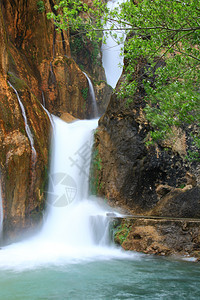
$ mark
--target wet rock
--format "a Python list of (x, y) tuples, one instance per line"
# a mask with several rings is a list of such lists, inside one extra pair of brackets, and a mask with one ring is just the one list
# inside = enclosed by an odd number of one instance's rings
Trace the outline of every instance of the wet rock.
[(125, 250), (129, 250), (142, 252), (147, 254), (166, 255), (172, 255), (193, 256), (199, 258), (200, 248), (200, 226), (199, 228), (200, 221), (185, 220), (178, 220), (158, 219), (160, 220), (152, 219), (144, 219), (136, 218), (132, 217), (127, 219), (119, 219), (115, 229), (115, 239), (116, 243), (120, 244)]
[(106, 213), (106, 216), (111, 217), (116, 217), (116, 214), (112, 212), (108, 212), (110, 213)]
[(76, 120), (78, 120), (70, 114), (68, 113), (63, 113), (63, 115), (62, 113), (60, 117), (63, 121), (68, 122), (72, 122)]

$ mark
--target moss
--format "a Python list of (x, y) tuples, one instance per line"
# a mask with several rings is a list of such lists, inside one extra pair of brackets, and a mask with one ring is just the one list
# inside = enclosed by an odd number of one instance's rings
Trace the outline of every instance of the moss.
[(13, 70), (16, 69), (16, 64), (14, 59), (10, 51), (10, 50), (7, 51), (8, 55), (9, 67), (9, 69)]
[(11, 130), (13, 127), (12, 121), (12, 117), (11, 115), (12, 113), (8, 104), (9, 103), (8, 101), (8, 97), (5, 95), (4, 95), (2, 100), (4, 101), (0, 101), (0, 108), (1, 114), (1, 118), (4, 122), (4, 125), (6, 132)]
[(42, 194), (46, 191), (48, 187), (48, 183), (49, 173), (48, 171), (49, 169), (47, 165), (44, 165), (43, 175), (42, 177), (43, 179), (40, 191), (40, 194)]
[(45, 6), (43, 1), (41, 0), (39, 0), (37, 3), (37, 8), (39, 13), (43, 13), (45, 10)]
[(65, 57), (63, 57), (65, 63), (69, 66), (74, 63), (74, 60), (72, 58), (68, 58), (66, 55)]
[(89, 90), (87, 86), (85, 89), (84, 87), (81, 91), (83, 97), (85, 101), (86, 101), (88, 97), (88, 94)]
[(84, 102), (82, 107), (84, 112), (86, 109), (86, 102)]
[(99, 154), (99, 150), (97, 149), (96, 148), (93, 152), (92, 159), (91, 172), (90, 189), (92, 194), (97, 195), (102, 189), (103, 185), (104, 184), (100, 183), (100, 172), (102, 169), (102, 161)]
[(126, 241), (127, 238), (131, 229), (131, 225), (126, 221), (123, 222), (119, 225), (118, 225), (114, 231), (114, 239), (115, 243), (120, 244), (118, 245), (122, 245), (124, 241)]
[[(81, 29), (79, 30), (83, 33), (81, 34), (76, 34), (79, 32), (71, 32), (70, 35), (70, 47), (72, 55), (75, 59), (79, 66), (83, 64), (86, 66), (88, 63), (94, 65), (98, 64), (100, 67), (101, 65), (100, 61), (98, 61), (98, 57), (100, 52), (100, 46), (98, 42), (96, 41), (89, 40), (85, 33), (85, 28), (83, 27), (81, 31)], [(84, 57), (84, 63), (82, 60)], [(85, 61), (86, 58), (86, 63)]]
[(94, 152), (94, 162), (93, 162), (97, 170), (100, 171), (102, 168), (102, 161), (99, 155), (99, 151), (97, 148)]
[(81, 64), (79, 64), (79, 67), (81, 71), (84, 71), (84, 66)]
[(27, 87), (27, 85), (24, 80), (21, 79), (15, 76), (12, 72), (8, 72), (8, 79), (15, 88), (17, 91), (26, 89)]

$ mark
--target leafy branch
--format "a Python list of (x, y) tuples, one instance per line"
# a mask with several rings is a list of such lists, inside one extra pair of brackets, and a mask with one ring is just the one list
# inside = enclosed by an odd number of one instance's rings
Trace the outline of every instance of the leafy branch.
[[(135, 94), (142, 82), (145, 91), (146, 109), (146, 116), (152, 128), (152, 139), (157, 140), (165, 138), (171, 133), (174, 126), (182, 127), (190, 125), (196, 125), (198, 129), (194, 139), (198, 151), (200, 137), (199, 133), (200, 113), (200, 90), (198, 82), (200, 81), (200, 70), (199, 66), (200, 56), (200, 0), (169, 1), (163, 0), (142, 0), (138, 1), (130, 0), (125, 1), (117, 8), (111, 11), (107, 8), (106, 3), (100, 0), (93, 1), (91, 6), (80, 0), (60, 0), (55, 7), (57, 15), (50, 13), (48, 17), (53, 18), (58, 29), (71, 30), (78, 34), (86, 34), (87, 38), (91, 40), (102, 40), (103, 36), (98, 33), (105, 32), (105, 36), (109, 34), (116, 39), (116, 31), (124, 31), (127, 35), (127, 39), (124, 46), (124, 55), (126, 62), (124, 69), (124, 73), (125, 79), (120, 88), (119, 95), (125, 98), (128, 104), (134, 101)], [(138, 64), (142, 58), (147, 63), (143, 65), (140, 73), (138, 70)], [(109, 28), (106, 28), (106, 24), (110, 24)], [(134, 76), (138, 72), (139, 77)]]

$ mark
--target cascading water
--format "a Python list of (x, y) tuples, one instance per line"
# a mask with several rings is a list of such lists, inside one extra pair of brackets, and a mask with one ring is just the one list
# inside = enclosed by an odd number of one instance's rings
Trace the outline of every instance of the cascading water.
[(44, 95), (44, 92), (42, 90), (42, 98), (43, 108), (46, 108), (46, 103)]
[(101, 203), (100, 200), (88, 197), (88, 179), (93, 135), (93, 131), (97, 126), (98, 120), (89, 120), (79, 121), (69, 124), (53, 116), (54, 124), (54, 136), (50, 177), (47, 208), (43, 227), (37, 235), (25, 241), (2, 248), (0, 252), (0, 269), (13, 269), (18, 270), (31, 269), (43, 266), (54, 265), (63, 265), (83, 261), (103, 259), (127, 257), (129, 255), (122, 252), (109, 244), (108, 238), (109, 234), (108, 226), (109, 218), (106, 213), (112, 210)]
[(52, 127), (53, 129), (54, 125), (53, 120), (51, 115), (47, 109), (46, 110), (46, 105), (44, 93), (42, 90), (42, 98), (43, 104), (41, 104), (42, 108), (44, 109), (48, 116)]
[[(123, 41), (121, 45), (119, 45), (113, 37), (109, 35), (106, 40), (106, 44), (102, 44), (102, 62), (105, 72), (108, 84), (115, 88), (116, 85), (122, 73), (123, 67), (123, 57), (121, 54), (121, 50), (123, 47)], [(115, 7), (120, 6), (118, 5), (125, 1), (123, 0), (111, 0), (113, 1), (108, 1), (107, 6), (110, 10), (114, 9)], [(125, 34), (123, 30), (114, 32), (117, 34), (117, 39), (122, 39), (124, 42), (125, 38)], [(113, 23), (109, 22), (108, 21), (104, 29), (109, 29)], [(116, 22), (115, 24), (115, 28), (117, 28), (118, 24)]]
[(30, 144), (32, 153), (32, 161), (34, 165), (36, 162), (36, 158), (37, 156), (36, 151), (34, 145), (34, 140), (29, 126), (27, 120), (25, 109), (21, 100), (17, 91), (12, 85), (9, 81), (8, 83), (10, 86), (14, 91), (17, 97), (18, 101), (19, 104), (22, 112), (23, 120), (24, 118), (25, 128)]
[(97, 118), (98, 116), (98, 108), (97, 106), (95, 94), (93, 85), (90, 79), (86, 73), (84, 72), (83, 72), (86, 77), (88, 81), (89, 89), (89, 93), (91, 97), (92, 101), (93, 113), (93, 118)]

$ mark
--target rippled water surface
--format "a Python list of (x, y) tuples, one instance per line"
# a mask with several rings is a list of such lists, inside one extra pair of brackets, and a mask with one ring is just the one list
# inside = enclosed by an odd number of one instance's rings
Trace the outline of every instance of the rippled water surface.
[(196, 263), (157, 258), (153, 258), (149, 256), (135, 255), (133, 253), (132, 258), (122, 260), (118, 259), (78, 262), (56, 266), (50, 266), (45, 268), (25, 271), (3, 270), (0, 271), (0, 299), (97, 299), (199, 299), (200, 289), (200, 265)]

